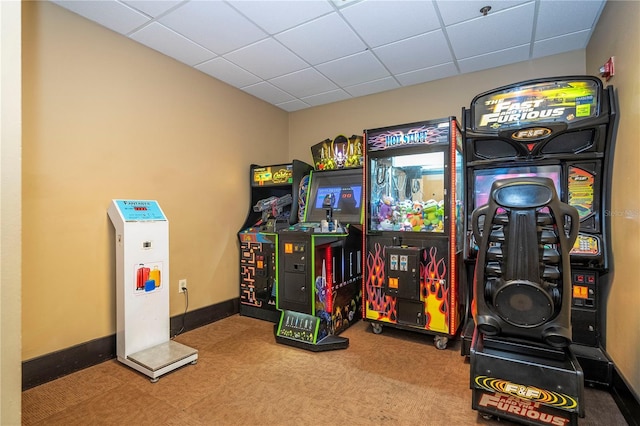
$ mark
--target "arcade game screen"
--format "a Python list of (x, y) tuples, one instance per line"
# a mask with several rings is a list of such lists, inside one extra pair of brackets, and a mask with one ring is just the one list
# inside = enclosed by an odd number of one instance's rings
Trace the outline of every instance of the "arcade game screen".
[(508, 167), (474, 170), (474, 208), (477, 208), (488, 203), (489, 195), (493, 182), (500, 179), (519, 177), (546, 177), (553, 180), (558, 196), (561, 197), (560, 177), (561, 169), (561, 165), (550, 165), (546, 166), (530, 166)]
[(319, 221), (326, 218), (326, 210), (324, 206), (325, 199), (329, 196), (332, 202), (333, 212), (334, 217), (343, 223), (360, 223), (361, 219), (362, 193), (362, 168), (356, 168), (337, 171), (317, 172), (312, 175), (309, 192), (309, 201), (306, 218), (307, 221)]

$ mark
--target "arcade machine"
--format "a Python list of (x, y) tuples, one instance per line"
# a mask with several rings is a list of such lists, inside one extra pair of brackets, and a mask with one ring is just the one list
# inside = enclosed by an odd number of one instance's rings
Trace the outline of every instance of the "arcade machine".
[[(612, 365), (603, 348), (606, 344), (605, 327), (606, 309), (613, 263), (610, 247), (610, 219), (606, 213), (610, 208), (611, 173), (616, 123), (616, 102), (613, 87), (604, 88), (599, 78), (588, 76), (572, 76), (532, 80), (513, 84), (482, 93), (474, 98), (465, 113), (467, 169), (467, 212), (471, 211), (487, 202), (492, 181), (503, 178), (535, 176), (551, 178), (561, 200), (579, 211), (579, 233), (570, 254), (572, 288), (571, 307), (572, 341), (571, 348), (583, 369), (585, 381), (594, 384), (611, 385)], [(473, 270), (477, 257), (477, 242), (469, 231), (465, 251), (466, 270)], [(462, 355), (468, 355), (474, 327), (473, 320), (464, 325)]]
[(238, 235), (240, 243), (240, 297), (239, 314), (273, 322), (278, 322), (279, 313), (276, 309), (275, 283), (277, 276), (277, 231), (299, 221), (300, 211), (304, 206), (304, 200), (300, 200), (300, 194), (305, 195), (311, 166), (295, 159), (291, 163), (266, 166), (250, 165), (251, 197), (250, 209), (244, 224)]
[(117, 358), (122, 363), (150, 377), (152, 383), (158, 382), (160, 376), (189, 363), (196, 364), (198, 357), (198, 351), (170, 339), (169, 290), (169, 242), (168, 221), (156, 200), (112, 200), (107, 212), (115, 228), (116, 256), (116, 300), (117, 304), (116, 339)]
[(459, 288), (459, 266), (462, 262), (464, 205), (463, 200), (464, 166), (462, 134), (455, 117), (443, 119), (365, 130), (366, 153), (365, 168), (367, 209), (365, 214), (366, 236), (365, 278), (363, 282), (363, 318), (371, 323), (374, 334), (380, 334), (384, 325), (434, 335), (434, 343), (438, 349), (445, 349), (449, 340), (458, 333), (465, 291)]
[[(361, 137), (350, 138), (339, 137), (328, 143), (345, 143), (344, 147), (324, 151), (325, 159), (314, 155), (314, 163), (330, 166), (311, 172), (304, 221), (278, 231), (278, 252), (277, 307), (281, 313), (279, 322), (275, 329), (276, 342), (316, 352), (347, 348), (350, 340), (338, 335), (360, 317), (362, 268), (362, 210), (363, 200), (362, 141)], [(350, 160), (348, 168), (344, 156), (338, 155), (328, 162), (325, 154), (336, 152), (341, 153), (352, 151), (350, 144), (356, 144), (355, 152), (360, 152), (358, 160)]]
[(487, 417), (495, 416), (530, 425), (578, 425), (578, 417), (584, 417), (584, 382), (583, 371), (569, 347), (571, 343), (571, 270), (569, 252), (577, 237), (579, 225), (579, 214), (576, 208), (560, 201), (553, 180), (547, 177), (516, 177), (496, 180), (492, 183), (487, 203), (472, 211), (471, 228), (478, 247), (474, 279), (474, 297), (472, 309), (475, 326), (470, 352), (470, 387), (472, 391), (472, 408)]

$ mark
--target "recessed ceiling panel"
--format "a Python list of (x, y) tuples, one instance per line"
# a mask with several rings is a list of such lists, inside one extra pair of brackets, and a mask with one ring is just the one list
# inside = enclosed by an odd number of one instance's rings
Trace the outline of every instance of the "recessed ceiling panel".
[(112, 30), (125, 35), (139, 27), (150, 21), (149, 17), (126, 5), (115, 1), (94, 1), (82, 0), (68, 1), (52, 0), (52, 2)]
[(302, 98), (302, 100), (312, 106), (315, 106), (327, 104), (344, 100), (351, 98), (351, 96), (345, 91), (341, 89), (325, 93)]
[(235, 87), (240, 88), (263, 81), (258, 77), (232, 63), (221, 57), (219, 57), (203, 63), (196, 66), (196, 68), (203, 72), (227, 83)]
[(447, 33), (455, 54), (458, 59), (468, 58), (495, 51), (499, 51), (531, 42), (535, 9), (534, 3), (527, 3), (522, 5), (458, 24), (447, 27)]
[(164, 0), (160, 1), (140, 0), (123, 0), (123, 4), (124, 3), (154, 18), (155, 18), (161, 15), (182, 2), (182, 0)]
[(354, 4), (341, 10), (342, 15), (370, 47), (376, 47), (440, 28), (440, 23), (432, 3), (425, 1), (367, 1)]
[(374, 52), (386, 67), (394, 74), (407, 72), (425, 68), (445, 63), (452, 62), (452, 57), (442, 31), (438, 30), (430, 33), (421, 35), (377, 48), (373, 50)]
[(300, 98), (326, 92), (337, 89), (337, 86), (313, 68), (308, 68), (303, 70), (269, 80), (269, 82), (294, 96)]
[(529, 56), (529, 44), (518, 46), (496, 52), (493, 52), (464, 59), (459, 60), (458, 63), (460, 69), (462, 73), (468, 73), (480, 70), (487, 69), (527, 60)]
[(373, 54), (369, 51), (366, 51), (315, 66), (318, 70), (334, 82), (343, 87), (358, 84), (383, 78), (390, 75), (390, 74)]
[(533, 49), (533, 57), (535, 58), (562, 53), (574, 50), (578, 50), (586, 48), (591, 34), (591, 30), (585, 30), (574, 33), (535, 42)]
[(159, 22), (192, 40), (215, 53), (220, 55), (255, 42), (266, 37), (266, 34), (255, 25), (225, 3), (221, 1), (192, 1), (178, 8), (171, 13), (160, 18)]
[(139, 42), (179, 61), (192, 66), (213, 58), (216, 55), (199, 45), (156, 22), (155, 21), (130, 35), (130, 38)]
[(226, 59), (264, 79), (269, 79), (303, 69), (308, 67), (308, 64), (278, 42), (272, 38), (268, 38), (248, 46), (224, 55)]
[(449, 62), (444, 64), (434, 66), (396, 75), (396, 78), (402, 86), (408, 86), (422, 83), (448, 77), (453, 76), (458, 74), (458, 70), (453, 62)]
[(487, 15), (494, 14), (499, 11), (513, 7), (528, 2), (532, 0), (517, 0), (513, 1), (503, 0), (496, 1), (480, 0), (436, 0), (435, 2), (445, 25), (446, 26), (483, 16), (480, 10), (485, 6), (490, 6), (491, 8)]
[(400, 87), (400, 86), (395, 79), (390, 77), (385, 78), (360, 84), (352, 86), (345, 87), (345, 89), (351, 96), (355, 97), (359, 97), (382, 92), (395, 89)]
[(596, 21), (605, 3), (599, 0), (585, 1), (551, 1), (547, 0), (540, 2), (536, 27), (535, 40), (541, 40), (565, 34), (586, 30), (590, 30)]
[(285, 102), (294, 100), (295, 98), (283, 91), (278, 88), (267, 82), (261, 82), (256, 84), (244, 87), (242, 90), (254, 96), (274, 105)]
[(293, 100), (295, 101), (291, 101), (277, 104), (275, 105), (288, 112), (292, 112), (308, 108), (312, 105), (305, 103), (300, 100)]
[(353, 31), (335, 12), (275, 36), (283, 44), (312, 65), (316, 65), (365, 50), (366, 46)]
[(231, 6), (237, 9), (248, 18), (268, 33), (272, 35), (309, 21), (328, 13), (334, 10), (328, 2), (324, 0), (307, 0), (303, 1), (299, 0), (257, 1), (244, 1), (230, 1)]

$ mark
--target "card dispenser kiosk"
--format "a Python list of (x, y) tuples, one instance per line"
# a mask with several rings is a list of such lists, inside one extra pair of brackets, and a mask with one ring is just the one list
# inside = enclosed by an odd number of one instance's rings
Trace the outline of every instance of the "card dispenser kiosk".
[(120, 362), (150, 377), (151, 382), (156, 382), (160, 376), (189, 363), (196, 364), (198, 356), (198, 351), (170, 339), (169, 294), (169, 242), (168, 221), (156, 200), (112, 200), (107, 213), (115, 228), (116, 266), (117, 327), (116, 334), (117, 357)]

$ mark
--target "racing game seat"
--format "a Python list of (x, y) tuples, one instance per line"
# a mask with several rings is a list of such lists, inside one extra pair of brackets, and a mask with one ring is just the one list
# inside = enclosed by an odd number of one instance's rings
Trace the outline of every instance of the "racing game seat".
[(579, 225), (578, 210), (560, 201), (552, 179), (539, 177), (521, 177), (498, 180), (491, 187), (488, 204), (475, 209), (472, 214), (472, 230), (478, 246), (478, 254), (475, 268), (473, 314), (477, 331), (487, 336), (501, 336), (543, 343), (556, 348), (565, 348), (571, 344), (571, 271), (569, 253), (577, 237)]

